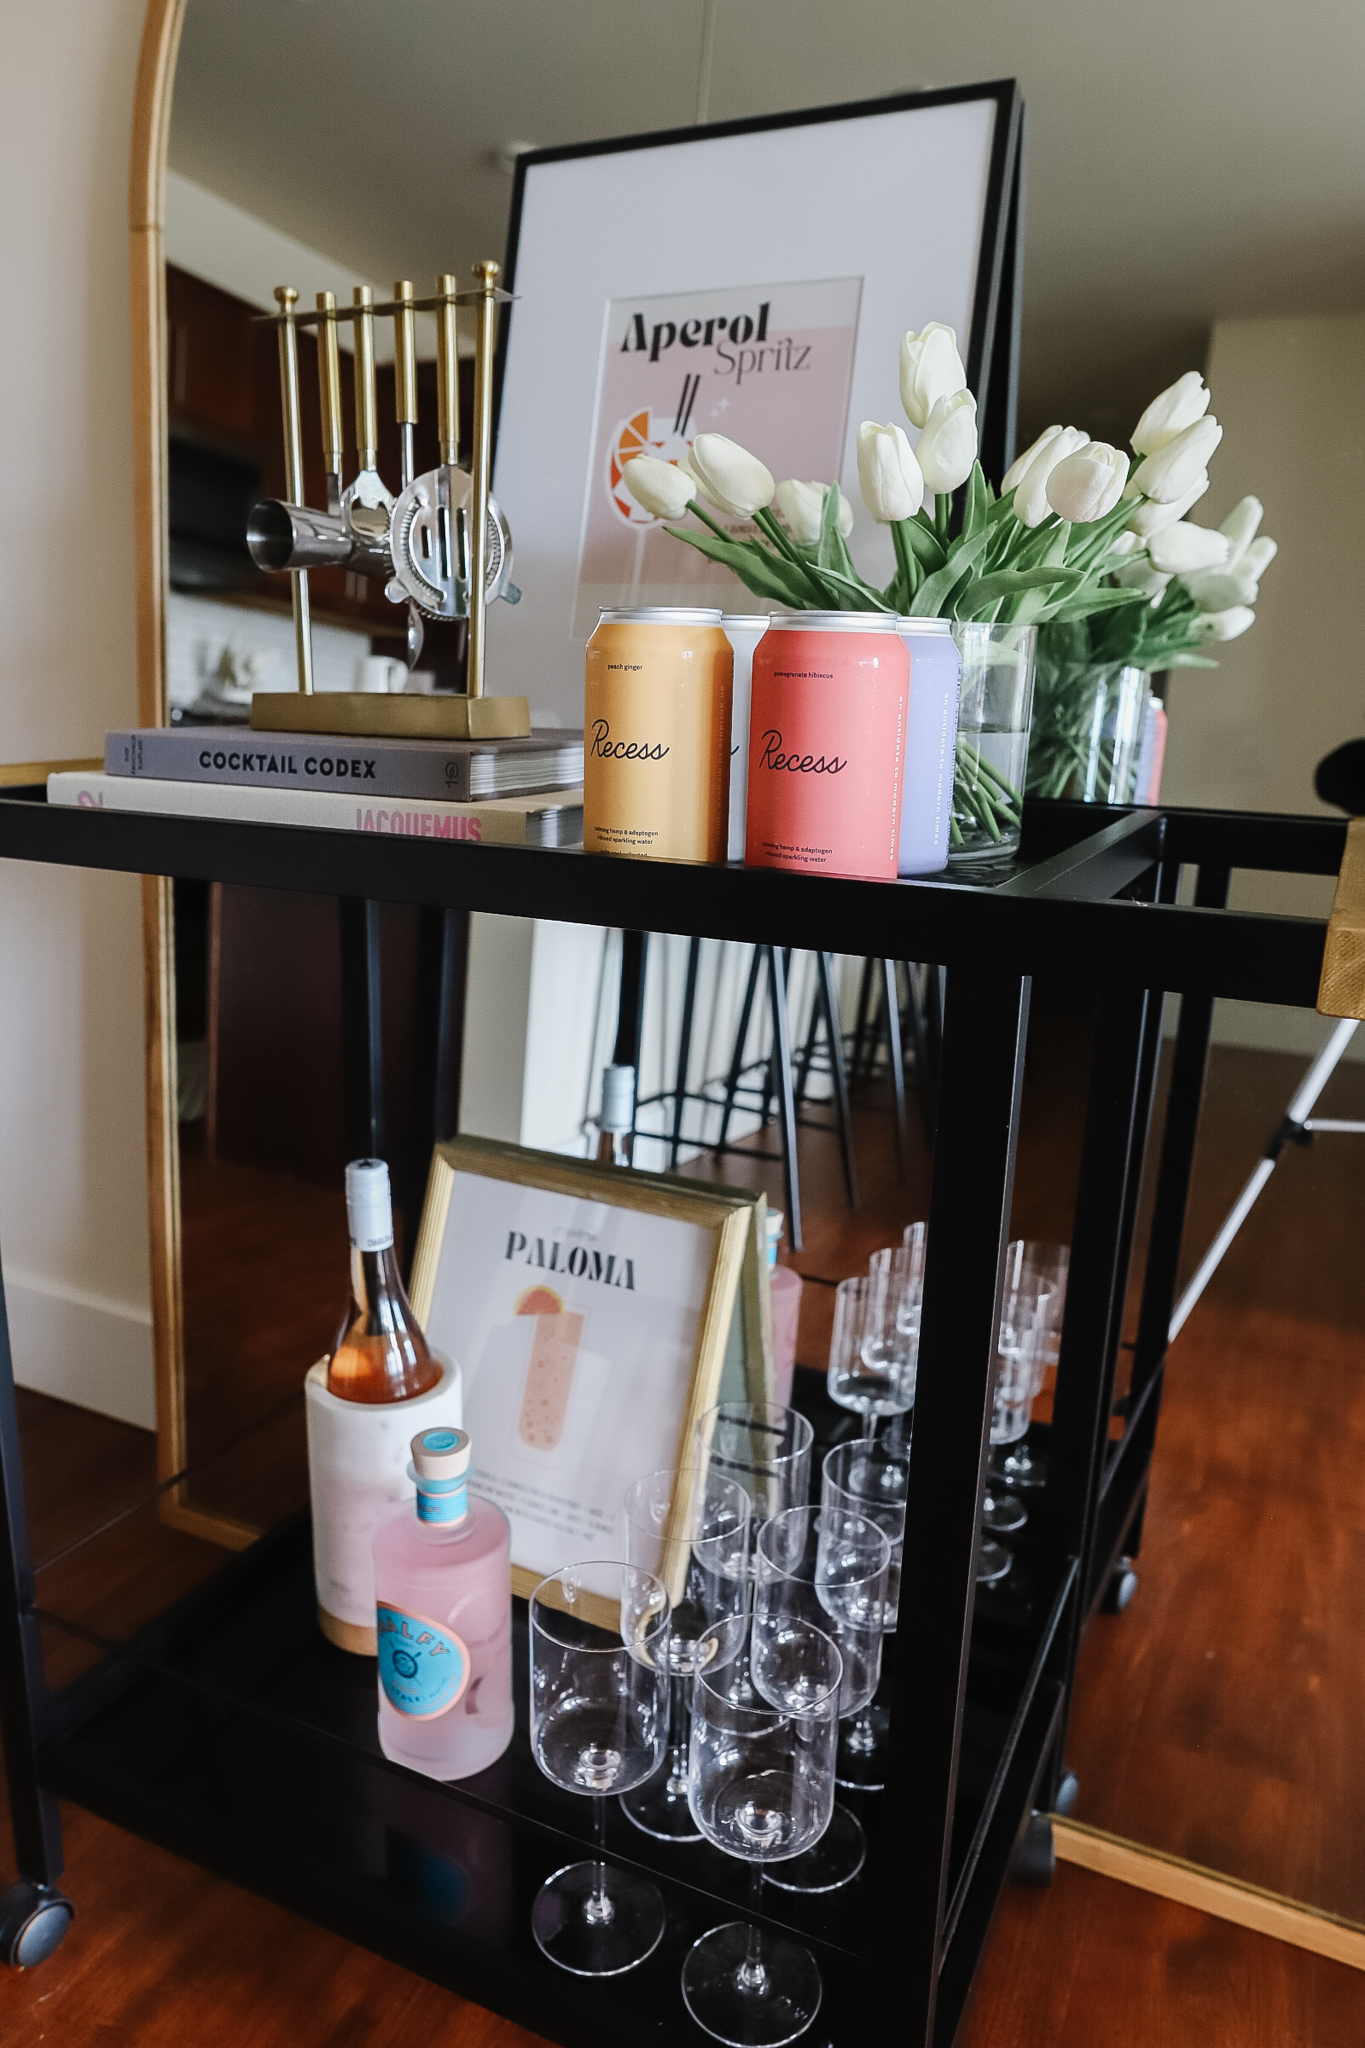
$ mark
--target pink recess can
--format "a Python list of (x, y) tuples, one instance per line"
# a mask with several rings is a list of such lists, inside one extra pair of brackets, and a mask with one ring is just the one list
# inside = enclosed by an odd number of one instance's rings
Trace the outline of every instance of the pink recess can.
[(753, 656), (746, 849), (747, 864), (871, 879), (896, 880), (911, 661), (895, 618), (882, 613), (775, 613)]

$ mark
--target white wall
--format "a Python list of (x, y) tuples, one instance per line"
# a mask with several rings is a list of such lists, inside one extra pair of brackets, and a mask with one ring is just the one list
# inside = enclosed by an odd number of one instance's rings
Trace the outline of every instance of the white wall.
[[(0, 183), (7, 196), (0, 232), (3, 272), (24, 301), (7, 322), (0, 411), (6, 482), (0, 505), (0, 759), (11, 761), (95, 754), (107, 727), (136, 722), (127, 199), (132, 102), (143, 0), (70, 0), (60, 7), (7, 8), (0, 82)], [(139, 895), (137, 879), (0, 863), (0, 1254), (11, 1299), (16, 1371), (22, 1382), (148, 1426), (154, 1420), (146, 1204)]]
[[(1358, 501), (1365, 454), (1365, 311), (1287, 318), (1219, 321), (1213, 330), (1206, 375), (1226, 435), (1211, 465), (1212, 486), (1192, 516), (1214, 526), (1249, 492), (1265, 503), (1264, 530), (1281, 548), (1262, 583), (1256, 624), (1244, 637), (1218, 651), (1218, 670), (1177, 672), (1169, 690), (1170, 730), (1162, 795), (1172, 803), (1334, 815), (1313, 796), (1312, 775), (1318, 759), (1346, 739), (1365, 736), (1365, 658), (1361, 653)], [(1214, 1035), (1223, 1042), (1310, 1053), (1324, 1043), (1330, 1027), (1311, 1013), (1220, 1002)], [(1234, 878), (1233, 905), (1273, 913), (1327, 915), (1334, 887), (1328, 878), (1242, 874)], [(1365, 1059), (1358, 1035), (1351, 1054)]]

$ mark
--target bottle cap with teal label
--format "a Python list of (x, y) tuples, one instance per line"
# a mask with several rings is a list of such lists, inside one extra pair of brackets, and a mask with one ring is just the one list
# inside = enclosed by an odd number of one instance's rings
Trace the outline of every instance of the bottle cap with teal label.
[(463, 1697), (471, 1679), (472, 1663), (468, 1647), (458, 1634), (444, 1625), (379, 1600), (376, 1611), (379, 1676), (387, 1700), (398, 1713), (415, 1720), (431, 1720), (451, 1711)]
[(417, 1514), (420, 1522), (451, 1525), (463, 1520), (468, 1512), (467, 1488), (471, 1453), (468, 1433), (449, 1426), (432, 1426), (420, 1432), (411, 1440), (412, 1464), (409, 1470), (417, 1488)]

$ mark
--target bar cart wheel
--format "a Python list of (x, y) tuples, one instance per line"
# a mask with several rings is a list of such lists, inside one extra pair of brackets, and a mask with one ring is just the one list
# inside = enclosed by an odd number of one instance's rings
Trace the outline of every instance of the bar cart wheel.
[(1016, 1846), (1011, 1874), (1016, 1883), (1039, 1888), (1049, 1886), (1053, 1881), (1056, 1859), (1052, 1824), (1049, 1815), (1035, 1811), (1031, 1815)]
[(59, 1891), (21, 1879), (0, 1895), (0, 1955), (10, 1967), (21, 1969), (31, 1968), (46, 1960), (61, 1945), (75, 1912), (73, 1904)]
[(1111, 1575), (1101, 1603), (1103, 1612), (1117, 1615), (1129, 1605), (1139, 1587), (1139, 1579), (1130, 1558), (1121, 1557)]
[(1079, 1780), (1074, 1771), (1066, 1770), (1061, 1779), (1053, 1803), (1052, 1813), (1065, 1817), (1069, 1816), (1074, 1812), (1079, 1796)]

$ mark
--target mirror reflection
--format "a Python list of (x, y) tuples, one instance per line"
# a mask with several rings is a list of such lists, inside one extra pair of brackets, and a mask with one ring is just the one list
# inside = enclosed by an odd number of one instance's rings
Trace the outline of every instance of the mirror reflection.
[[(467, 0), (279, 6), (278, 0), (189, 0), (175, 86), (167, 197), (168, 717), (218, 740), (243, 726), (252, 692), (295, 686), (288, 580), (259, 573), (244, 545), (250, 506), (285, 494), (272, 289), (376, 291), (503, 254), (515, 157), (524, 149), (1015, 74), (1027, 103), (1028, 192), (1017, 445), (1061, 421), (1122, 446), (1151, 396), (1192, 368), (1207, 375), (1225, 438), (1201, 521), (1215, 528), (1248, 493), (1261, 497), (1283, 548), (1253, 636), (1219, 651), (1220, 670), (1166, 676), (1168, 800), (1307, 811), (1314, 764), (1359, 724), (1343, 599), (1361, 407), (1357, 177), (1343, 152), (1359, 65), (1322, 61), (1346, 33), (1318, 6), (1257, 25), (1222, 4), (1098, 21), (1077, 5), (917, 17), (872, 0), (831, 12), (809, 0), (705, 0), (665, 7), (516, 0), (493, 17)], [(1356, 1158), (1346, 1138), (1288, 1155), (1173, 1351), (1134, 1598), (1096, 1622), (1084, 1651), (1072, 1743), (1081, 1821), (1365, 1923), (1350, 1715), (1359, 1692), (1350, 1537), (1358, 1488), (1352, 1370), (1365, 1315), (1351, 1237)], [(230, 1525), (264, 1522), (304, 1497), (300, 1377), (331, 1341), (346, 1285), (345, 1160), (377, 1148), (394, 1162), (400, 1249), (409, 1257), (423, 1190), (423, 912), (184, 882), (174, 892), (185, 1403), (195, 1508)], [(595, 1080), (610, 1049), (622, 960), (616, 934), (560, 958), (553, 939), (478, 919), (442, 937), (448, 974), (472, 981), (461, 1116), (464, 1127), (534, 1143), (596, 1147)], [(910, 1110), (904, 1180), (895, 1170), (889, 1042), (868, 1021), (894, 1008), (913, 1082), (933, 1067), (933, 974), (894, 965), (890, 1006), (851, 961), (838, 967), (866, 1188), (855, 1226), (848, 1221), (838, 1155), (828, 1139), (829, 1230), (812, 1232), (799, 1361), (824, 1368), (836, 1283), (927, 1210), (929, 1141)], [(1311, 1018), (1221, 1003), (1184, 1260), (1191, 1273), (1327, 1033)], [(1069, 1237), (1088, 1037), (1065, 989), (1037, 995), (1014, 1234), (1052, 1244)], [(325, 569), (311, 579), (317, 689), (387, 689), (406, 665), (405, 618), (371, 578)], [(702, 976), (693, 1074), (726, 1080), (749, 961), (656, 940), (647, 1033), (659, 1088), (674, 1068), (687, 975)], [(306, 499), (324, 505), (316, 344), (299, 337)], [(1239, 876), (1235, 905), (1325, 911), (1331, 884)], [(463, 686), (464, 630), (429, 630), (417, 665), (423, 689)], [(437, 462), (434, 334), (419, 331), (417, 468)], [(377, 378), (380, 473), (399, 475), (392, 355), (382, 332)], [(819, 1040), (817, 964), (792, 967), (798, 1040)], [(1365, 1116), (1361, 1065), (1347, 1057), (1319, 1113)], [(781, 1172), (754, 1159), (712, 1163), (691, 1144), (694, 1171), (747, 1176), (781, 1201)], [(355, 963), (379, 961), (382, 1016), (356, 1015)], [(552, 1113), (525, 1048), (561, 1040)], [(519, 999), (526, 1043), (509, 1067), (495, 1017)], [(353, 451), (354, 356), (342, 335), (342, 414)], [(354, 1075), (370, 1061), (370, 1118), (356, 1127)], [(469, 336), (460, 357), (461, 420), (471, 418)], [(553, 1016), (535, 978), (558, 960)]]

